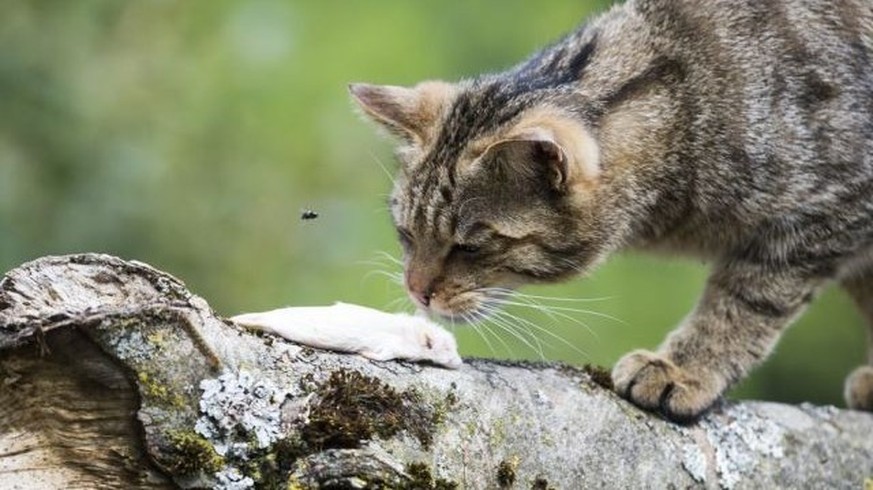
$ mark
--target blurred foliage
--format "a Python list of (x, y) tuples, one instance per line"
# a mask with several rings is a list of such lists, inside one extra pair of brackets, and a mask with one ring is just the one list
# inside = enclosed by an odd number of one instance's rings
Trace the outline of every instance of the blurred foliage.
[[(404, 295), (400, 288), (372, 272), (377, 251), (399, 253), (383, 202), (391, 182), (382, 167), (392, 170), (390, 146), (353, 112), (345, 88), (353, 80), (407, 85), (426, 78), (454, 79), (507, 67), (561, 34), (608, 2), (557, 1), (421, 2), (378, 0), (365, 2), (252, 0), (246, 1), (5, 0), (0, 7), (0, 264), (2, 271), (44, 254), (101, 251), (141, 260), (176, 274), (225, 314), (289, 305), (327, 304), (339, 299), (382, 308)], [(623, 353), (638, 347), (652, 348), (690, 310), (705, 278), (704, 265), (638, 256), (617, 257), (590, 277), (558, 287), (529, 288), (528, 292), (571, 298), (608, 297), (594, 302), (553, 304), (591, 309), (595, 314), (564, 311), (576, 321), (519, 310), (513, 312), (548, 329), (536, 335), (543, 341), (545, 358), (610, 365)], [(777, 354), (734, 394), (775, 400), (841, 403), (842, 377), (863, 358), (862, 323), (845, 297), (832, 291), (783, 338)], [(487, 343), (470, 328), (456, 328), (464, 355), (538, 358), (540, 353), (492, 325)], [(298, 218), (303, 207), (317, 210), (321, 218), (304, 222)]]

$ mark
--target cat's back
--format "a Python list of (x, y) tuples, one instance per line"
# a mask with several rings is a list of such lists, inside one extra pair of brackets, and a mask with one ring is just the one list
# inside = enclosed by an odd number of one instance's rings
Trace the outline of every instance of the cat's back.
[(697, 136), (709, 144), (717, 143), (732, 147), (735, 157), (752, 159), (751, 166), (759, 169), (780, 162), (784, 169), (779, 176), (795, 171), (816, 173), (816, 168), (840, 163), (873, 177), (873, 155), (865, 141), (873, 139), (873, 2), (865, 0), (632, 0), (631, 7), (645, 18), (655, 38), (663, 43), (663, 51), (681, 62), (686, 75), (683, 86), (700, 109), (700, 126), (708, 130)]
[(676, 13), (685, 12), (681, 17), (719, 20), (730, 23), (744, 18), (751, 24), (765, 25), (776, 19), (781, 18), (787, 22), (783, 27), (790, 30), (806, 25), (814, 25), (819, 24), (826, 29), (831, 28), (845, 32), (852, 31), (859, 35), (865, 32), (869, 42), (873, 30), (873, 4), (866, 0), (630, 0), (626, 3), (632, 10), (662, 16), (664, 20), (677, 20)]
[[(739, 237), (757, 233), (765, 226), (786, 222), (796, 226), (823, 226), (829, 233), (859, 245), (873, 229), (873, 2), (864, 0), (630, 0), (630, 19), (642, 19), (659, 54), (652, 59), (673, 58), (682, 69), (673, 91), (689, 111), (691, 123), (677, 128), (678, 139), (672, 144), (683, 149), (678, 164), (693, 185), (694, 207), (700, 219), (690, 219), (682, 234), (715, 236), (711, 223)], [(853, 221), (851, 228), (842, 221)]]
[(760, 62), (772, 56), (779, 56), (780, 65), (787, 61), (803, 64), (835, 65), (841, 63), (870, 70), (873, 53), (873, 2), (861, 0), (630, 0), (628, 7), (645, 18), (655, 37), (677, 43), (676, 49), (708, 55), (754, 54)]

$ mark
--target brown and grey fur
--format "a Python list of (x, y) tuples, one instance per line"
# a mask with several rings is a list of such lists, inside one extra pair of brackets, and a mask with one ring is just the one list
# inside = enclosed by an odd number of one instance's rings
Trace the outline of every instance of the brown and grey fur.
[[(631, 248), (703, 257), (713, 266), (698, 306), (655, 352), (635, 351), (620, 359), (612, 373), (618, 392), (635, 403), (679, 421), (695, 419), (769, 354), (782, 332), (825, 284), (835, 280), (848, 290), (873, 326), (873, 4), (867, 0), (632, 0), (609, 11), (510, 70), (455, 83), (431, 82), (412, 88), (353, 85), (350, 90), (365, 112), (403, 140), (398, 152), (401, 165), (390, 206), (404, 246), (407, 287), (421, 308), (448, 317), (475, 317), (498, 293), (490, 287), (512, 288), (524, 283), (561, 280), (588, 270), (616, 250)], [(873, 410), (873, 345), (869, 364), (858, 369), (847, 379), (846, 398), (851, 407)]]

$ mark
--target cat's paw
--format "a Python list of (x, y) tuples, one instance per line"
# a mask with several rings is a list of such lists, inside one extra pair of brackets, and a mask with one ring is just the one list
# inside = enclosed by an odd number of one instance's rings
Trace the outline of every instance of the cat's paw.
[(716, 377), (692, 373), (678, 366), (669, 359), (658, 354), (643, 350), (637, 350), (626, 355), (618, 361), (612, 372), (613, 383), (618, 394), (644, 409), (659, 412), (672, 421), (683, 423), (693, 423), (716, 402), (724, 390), (724, 384)]
[(848, 407), (857, 410), (873, 411), (873, 366), (861, 366), (853, 371), (847, 378), (845, 384), (845, 390), (844, 394)]

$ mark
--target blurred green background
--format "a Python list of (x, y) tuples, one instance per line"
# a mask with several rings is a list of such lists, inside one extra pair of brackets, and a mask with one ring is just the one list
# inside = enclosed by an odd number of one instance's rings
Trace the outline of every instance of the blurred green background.
[[(376, 0), (366, 2), (253, 0), (245, 1), (4, 0), (0, 9), (0, 270), (46, 254), (99, 251), (144, 261), (175, 274), (224, 314), (294, 305), (326, 304), (340, 300), (382, 308), (404, 295), (400, 288), (372, 270), (397, 270), (371, 264), (379, 251), (399, 253), (384, 205), (390, 181), (379, 165), (392, 169), (390, 146), (353, 112), (345, 87), (352, 80), (409, 85), (426, 78), (455, 79), (510, 66), (610, 2), (494, 0), (488, 2)], [(551, 302), (560, 306), (583, 307), (621, 320), (580, 312), (564, 312), (586, 325), (521, 309), (513, 311), (584, 351), (585, 356), (541, 331), (545, 358), (610, 365), (631, 348), (652, 347), (691, 309), (706, 274), (702, 264), (631, 255), (616, 258), (589, 277), (558, 287), (528, 288), (529, 293), (574, 298), (610, 298), (584, 303)], [(832, 289), (786, 334), (773, 358), (732, 394), (737, 397), (841, 404), (842, 378), (864, 359), (863, 325), (846, 297)], [(539, 358), (541, 353), (493, 326), (487, 342), (470, 328), (455, 329), (464, 355)], [(312, 208), (322, 215), (315, 221), (301, 222), (301, 209)]]

